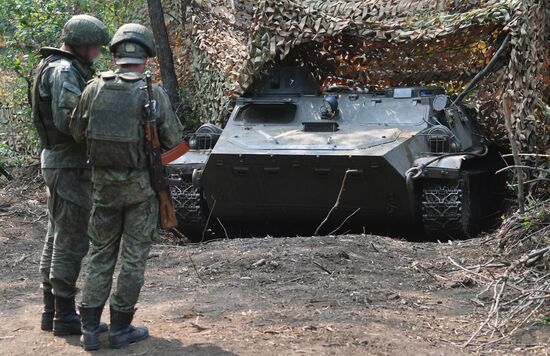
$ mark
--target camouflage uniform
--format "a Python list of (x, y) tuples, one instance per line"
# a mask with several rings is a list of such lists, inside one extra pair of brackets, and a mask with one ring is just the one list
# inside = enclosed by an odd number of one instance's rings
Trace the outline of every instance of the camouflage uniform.
[[(87, 228), (91, 206), (91, 168), (87, 162), (85, 145), (78, 143), (72, 138), (69, 128), (70, 114), (77, 105), (81, 92), (94, 73), (90, 64), (84, 63), (89, 59), (83, 59), (70, 52), (60, 49), (46, 47), (40, 50), (42, 59), (36, 71), (32, 93), (33, 120), (43, 148), (41, 156), (41, 167), (47, 190), (48, 228), (40, 264), (40, 268), (44, 298), (44, 310), (42, 314), (42, 330), (53, 330), (55, 335), (63, 335), (80, 332), (80, 320), (76, 314), (74, 304), (74, 297), (77, 292), (76, 283), (80, 270), (82, 258), (87, 254), (89, 243)], [(88, 15), (77, 15), (70, 19), (64, 26), (62, 37), (66, 48), (89, 46), (99, 46), (108, 42), (108, 33), (102, 22)]]
[[(145, 77), (143, 73), (148, 58), (156, 56), (153, 34), (145, 26), (138, 24), (125, 24), (116, 31), (109, 46), (118, 67), (117, 72), (104, 72), (84, 90), (70, 127), (77, 142), (87, 142), (88, 157), (92, 165), (93, 204), (89, 227), (92, 244), (92, 252), (82, 293), (82, 301), (79, 308), (82, 319), (82, 331), (81, 344), (85, 350), (96, 350), (100, 348), (100, 320), (104, 305), (111, 291), (113, 274), (120, 250), (121, 266), (116, 289), (110, 299), (110, 320), (109, 340), (111, 348), (122, 348), (145, 339), (150, 335), (146, 326), (132, 326), (136, 305), (144, 279), (144, 272), (147, 258), (157, 227), (159, 208), (156, 194), (152, 189), (149, 171), (149, 158), (145, 150), (145, 106), (148, 102)], [(152, 91), (158, 110), (154, 111), (160, 144), (165, 148), (176, 146), (183, 137), (182, 127), (172, 110), (168, 97), (161, 87), (154, 85)]]
[(87, 163), (85, 145), (75, 142), (69, 135), (69, 126), (70, 114), (77, 104), (82, 90), (93, 74), (92, 68), (76, 60), (72, 54), (54, 48), (45, 48), (40, 51), (44, 59), (40, 66), (44, 69), (36, 75), (34, 93), (35, 109), (39, 107), (39, 102), (51, 105), (51, 112), (55, 126), (59, 133), (59, 143), (45, 147), (41, 155), (41, 164), (48, 195), (48, 228), (40, 265), (43, 289), (66, 298), (73, 297), (77, 291), (75, 284), (79, 273), (81, 261), (88, 251), (89, 241), (87, 234), (88, 217), (91, 206), (91, 195), (92, 191), (90, 167)]
[[(145, 163), (139, 167), (96, 166), (92, 157), (93, 202), (89, 232), (92, 243), (92, 251), (86, 278), (82, 292), (82, 305), (91, 308), (103, 306), (109, 295), (112, 283), (112, 277), (120, 248), (121, 250), (121, 270), (118, 278), (117, 287), (111, 298), (110, 304), (112, 309), (123, 312), (133, 312), (144, 280), (144, 273), (147, 256), (157, 229), (158, 213), (158, 200), (151, 186), (149, 172)], [(94, 100), (107, 82), (115, 82), (119, 86), (132, 85), (141, 87), (145, 85), (144, 76), (139, 73), (126, 72), (120, 69), (115, 72), (102, 73), (100, 77), (89, 84), (85, 90), (74, 116), (74, 137), (80, 142), (84, 141), (89, 130), (90, 113), (96, 110)], [(182, 138), (182, 127), (173, 112), (167, 95), (161, 87), (154, 86), (155, 95), (158, 102), (157, 123), (160, 141), (164, 147), (170, 148), (178, 144)], [(141, 115), (135, 119), (142, 140), (134, 149), (139, 162), (146, 162), (144, 155), (143, 108), (147, 104), (144, 90), (140, 105)], [(117, 120), (117, 117), (109, 117), (109, 108), (101, 108), (101, 115), (95, 118), (106, 120)], [(113, 162), (117, 161), (117, 152), (115, 148), (112, 153)], [(127, 102), (113, 103), (126, 109)], [(107, 151), (101, 155), (110, 155)]]

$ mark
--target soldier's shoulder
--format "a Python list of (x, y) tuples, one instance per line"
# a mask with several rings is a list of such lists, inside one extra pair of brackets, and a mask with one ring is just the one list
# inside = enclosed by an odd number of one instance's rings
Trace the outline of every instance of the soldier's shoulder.
[(98, 75), (88, 81), (87, 82), (86, 87), (88, 87), (97, 86), (101, 80), (101, 77)]
[(51, 73), (54, 80), (57, 79), (65, 81), (71, 81), (71, 78), (75, 78), (74, 79), (77, 84), (81, 75), (77, 68), (73, 64), (71, 61), (65, 58), (58, 58), (48, 64), (47, 70)]
[(83, 93), (82, 97), (86, 96), (93, 95), (92, 93), (96, 92), (100, 86), (101, 79), (99, 75), (97, 75), (86, 83), (85, 87), (83, 88), (82, 93)]
[(156, 84), (153, 84), (153, 90), (159, 95), (161, 95), (167, 97), (168, 95), (166, 91), (162, 86), (163, 85), (158, 84), (154, 83)]
[(72, 66), (72, 62), (65, 58), (61, 57), (53, 60), (48, 64), (48, 68), (54, 69), (62, 72), (66, 72), (70, 71)]
[(111, 80), (116, 78), (117, 76), (118, 75), (114, 72), (110, 70), (108, 71), (100, 72), (96, 79), (97, 80)]
[(144, 76), (142, 73), (132, 72), (126, 72), (128, 73), (123, 73), (119, 74), (120, 78), (125, 81), (130, 82), (134, 82), (144, 80)]
[(105, 81), (109, 81), (114, 80), (118, 78), (123, 82), (130, 83), (132, 83), (144, 80), (144, 76), (139, 73), (130, 72), (124, 73), (119, 73), (111, 71), (104, 71), (106, 72), (101, 72), (98, 76), (101, 80)]

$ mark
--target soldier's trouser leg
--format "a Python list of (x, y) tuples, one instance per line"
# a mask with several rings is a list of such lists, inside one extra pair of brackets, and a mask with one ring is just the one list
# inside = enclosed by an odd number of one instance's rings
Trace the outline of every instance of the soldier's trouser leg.
[(90, 218), (89, 233), (92, 245), (86, 278), (82, 290), (82, 306), (88, 308), (96, 308), (104, 305), (110, 293), (112, 282), (112, 278), (117, 259), (123, 228), (123, 208), (110, 208), (94, 204)]
[[(44, 293), (45, 311), (42, 318), (41, 328), (45, 330), (53, 330), (54, 335), (80, 334), (80, 319), (75, 310), (74, 297), (77, 292), (76, 284), (79, 274), (82, 260), (88, 251), (89, 241), (87, 230), (91, 192), (90, 170), (84, 169), (43, 169), (43, 175), (48, 191), (48, 212), (49, 222), (47, 236), (40, 267), (43, 277), (43, 288), (46, 292), (49, 288), (52, 293)], [(51, 312), (46, 312), (46, 305), (55, 311), (53, 316)]]
[(58, 198), (56, 208), (53, 250), (50, 277), (53, 290), (53, 294), (57, 297), (68, 298), (74, 298), (77, 292), (76, 283), (80, 272), (82, 259), (86, 256), (89, 248), (89, 239), (87, 231), (89, 216), (89, 210), (62, 198)]
[(53, 328), (53, 321), (55, 310), (54, 297), (51, 291), (52, 288), (49, 277), (50, 273), (51, 261), (53, 249), (53, 221), (52, 221), (49, 207), (50, 201), (50, 195), (48, 191), (48, 226), (41, 258), (40, 263), (40, 272), (42, 277), (43, 301), (43, 309), (41, 317), (41, 329), (45, 331), (51, 331)]
[(144, 274), (146, 262), (157, 227), (158, 215), (158, 202), (155, 196), (148, 200), (125, 209), (123, 235), (122, 234), (121, 268), (118, 278), (117, 287), (111, 298), (111, 329), (109, 335), (109, 340), (112, 348), (121, 348), (133, 343), (146, 339), (149, 335), (148, 330), (145, 326), (134, 327), (131, 323), (133, 319), (136, 304), (144, 281)]
[(49, 276), (50, 276), (51, 263), (53, 250), (53, 240), (54, 236), (53, 232), (54, 226), (51, 216), (50, 210), (50, 203), (51, 199), (48, 192), (48, 226), (43, 249), (40, 262), (40, 267), (39, 267), (42, 279), (42, 288), (45, 293), (51, 293), (52, 286), (51, 285)]
[[(40, 269), (43, 281), (42, 286), (45, 291), (51, 290), (56, 296), (64, 298), (73, 298), (77, 292), (76, 283), (80, 270), (82, 260), (87, 253), (89, 244), (87, 229), (89, 213), (88, 203), (91, 193), (91, 184), (85, 170), (77, 169), (44, 169), (43, 173), (48, 191), (48, 231), (40, 265)], [(82, 204), (77, 204), (59, 195), (58, 190), (64, 191), (67, 196), (71, 196), (75, 202), (80, 200)]]
[(141, 288), (144, 282), (144, 275), (147, 259), (154, 236), (157, 232), (158, 212), (158, 201), (155, 195), (148, 200), (125, 209), (123, 235), (122, 234), (121, 269), (118, 278), (116, 289), (111, 298), (110, 304), (112, 309), (121, 312), (133, 312), (139, 296)]
[[(54, 324), (55, 306), (53, 293), (59, 298), (72, 299), (77, 292), (76, 283), (80, 269), (81, 261), (88, 251), (89, 240), (87, 234), (87, 225), (91, 192), (91, 186), (89, 170), (77, 169), (44, 169), (43, 174), (47, 189), (48, 197), (48, 228), (40, 264), (44, 303), (44, 310), (42, 315), (41, 330), (50, 330), (55, 329)], [(71, 319), (75, 315), (74, 308), (65, 314), (71, 314)], [(64, 196), (71, 198), (74, 203), (60, 195), (59, 191), (63, 192)]]

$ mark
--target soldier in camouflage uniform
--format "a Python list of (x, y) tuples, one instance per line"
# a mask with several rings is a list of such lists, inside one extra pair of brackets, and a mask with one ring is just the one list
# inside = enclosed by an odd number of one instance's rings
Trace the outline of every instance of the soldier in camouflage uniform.
[(94, 73), (91, 66), (94, 59), (99, 56), (101, 46), (107, 44), (109, 40), (108, 32), (104, 24), (96, 18), (86, 15), (73, 16), (65, 25), (62, 34), (63, 45), (60, 49), (47, 47), (40, 49), (42, 59), (36, 71), (32, 95), (33, 107), (33, 119), (39, 135), (42, 147), (41, 166), (48, 193), (48, 228), (40, 264), (44, 304), (41, 325), (42, 330), (53, 330), (55, 335), (80, 334), (81, 323), (79, 317), (76, 313), (74, 300), (77, 289), (75, 285), (79, 274), (82, 259), (87, 253), (89, 245), (87, 226), (91, 204), (91, 172), (85, 153), (85, 145), (75, 142), (69, 131), (70, 114), (77, 105), (81, 92)]
[[(157, 197), (151, 186), (145, 150), (144, 123), (147, 100), (144, 73), (147, 58), (156, 56), (152, 33), (144, 26), (137, 24), (125, 24), (113, 36), (110, 46), (117, 68), (116, 72), (104, 72), (87, 86), (82, 95), (71, 125), (75, 139), (79, 142), (87, 142), (89, 159), (92, 165), (93, 203), (89, 231), (92, 243), (92, 252), (82, 293), (80, 312), (82, 319), (82, 345), (87, 350), (99, 349), (98, 327), (102, 311), (111, 289), (113, 273), (120, 250), (121, 267), (116, 288), (110, 299), (110, 313), (111, 321), (109, 339), (112, 348), (120, 348), (148, 337), (148, 330), (145, 326), (135, 327), (131, 325), (140, 290), (144, 282), (144, 272), (147, 258), (153, 239), (156, 234), (159, 210)], [(183, 135), (182, 127), (172, 110), (167, 94), (161, 87), (154, 85), (153, 90), (157, 105), (156, 118), (161, 146), (168, 149), (181, 142)]]

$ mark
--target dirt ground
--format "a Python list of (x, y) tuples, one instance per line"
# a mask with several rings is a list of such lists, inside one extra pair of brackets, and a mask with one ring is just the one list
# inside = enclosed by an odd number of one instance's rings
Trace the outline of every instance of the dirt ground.
[[(534, 324), (498, 345), (483, 346), (480, 340), (465, 348), (461, 347), (483, 320), (490, 302), (475, 297), (483, 287), (451, 263), (449, 257), (466, 266), (472, 266), (488, 259), (494, 253), (488, 238), (452, 243), (414, 243), (373, 235), (346, 235), (340, 236), (278, 238), (257, 238), (217, 241), (198, 245), (162, 239), (154, 247), (149, 257), (145, 283), (134, 323), (148, 325), (151, 335), (150, 339), (120, 351), (109, 350), (105, 334), (102, 340), (103, 349), (95, 355), (296, 355), (304, 354), (378, 355), (549, 354), (550, 327)], [(7, 185), (0, 192), (0, 355), (67, 355), (84, 354), (77, 336), (59, 338), (39, 330), (40, 298), (38, 267), (45, 228), (45, 199), (37, 176), (23, 184)], [(108, 322), (108, 310), (103, 317)]]

